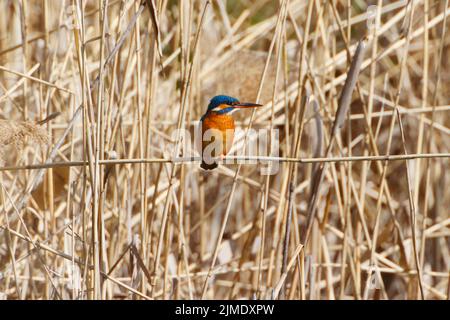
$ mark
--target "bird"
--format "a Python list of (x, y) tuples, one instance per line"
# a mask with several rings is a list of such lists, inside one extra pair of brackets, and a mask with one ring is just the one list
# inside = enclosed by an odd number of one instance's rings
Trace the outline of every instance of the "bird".
[(234, 120), (231, 114), (235, 111), (239, 109), (260, 107), (263, 105), (255, 103), (241, 102), (236, 98), (225, 95), (217, 95), (211, 99), (205, 113), (201, 118), (202, 146), (201, 144), (202, 162), (200, 167), (205, 170), (212, 170), (218, 167), (218, 163), (213, 158), (222, 157), (226, 155), (230, 150), (233, 144), (235, 125)]

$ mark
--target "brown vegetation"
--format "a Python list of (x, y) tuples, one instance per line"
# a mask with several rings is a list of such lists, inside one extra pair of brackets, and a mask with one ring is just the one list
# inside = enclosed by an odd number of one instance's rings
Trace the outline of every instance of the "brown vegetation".
[[(314, 0), (265, 1), (223, 0), (211, 1), (163, 0), (55, 1), (27, 0), (0, 2), (0, 295), (9, 299), (378, 299), (449, 299), (450, 289), (450, 192), (449, 184), (450, 128), (449, 1)], [(189, 158), (175, 164), (171, 151), (179, 145), (175, 129), (193, 129), (215, 94), (227, 94), (245, 101), (265, 103), (265, 107), (235, 114), (241, 131), (235, 139), (235, 148), (242, 151), (249, 127), (279, 129), (279, 170), (273, 175), (260, 175), (260, 169), (268, 163), (225, 164), (210, 173), (199, 169), (199, 162)]]

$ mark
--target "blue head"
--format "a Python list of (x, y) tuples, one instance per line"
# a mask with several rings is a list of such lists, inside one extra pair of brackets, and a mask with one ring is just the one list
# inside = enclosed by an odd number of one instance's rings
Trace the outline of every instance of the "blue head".
[(225, 95), (217, 95), (211, 99), (207, 109), (206, 113), (213, 112), (216, 114), (225, 114), (231, 112), (236, 109), (241, 108), (248, 108), (262, 106), (254, 103), (242, 103), (236, 98)]
[(210, 100), (207, 111), (215, 111), (223, 114), (229, 112), (234, 108), (230, 107), (239, 103), (239, 100), (233, 97), (232, 97), (225, 95), (217, 95)]

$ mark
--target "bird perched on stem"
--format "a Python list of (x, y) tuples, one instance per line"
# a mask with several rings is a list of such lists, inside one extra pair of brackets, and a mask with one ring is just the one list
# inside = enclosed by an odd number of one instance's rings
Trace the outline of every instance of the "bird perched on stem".
[(206, 112), (201, 118), (202, 134), (202, 159), (201, 168), (208, 170), (215, 169), (218, 165), (216, 161), (217, 157), (223, 157), (229, 152), (233, 144), (235, 125), (234, 120), (231, 114), (238, 109), (259, 107), (263, 105), (252, 103), (241, 103), (238, 99), (224, 95), (218, 95), (211, 99)]

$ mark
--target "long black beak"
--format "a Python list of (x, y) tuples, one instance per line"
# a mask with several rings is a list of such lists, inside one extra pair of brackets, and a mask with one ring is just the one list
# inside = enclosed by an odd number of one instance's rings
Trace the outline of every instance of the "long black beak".
[(260, 107), (264, 105), (253, 103), (239, 103), (239, 104), (232, 106), (235, 108), (249, 108)]

